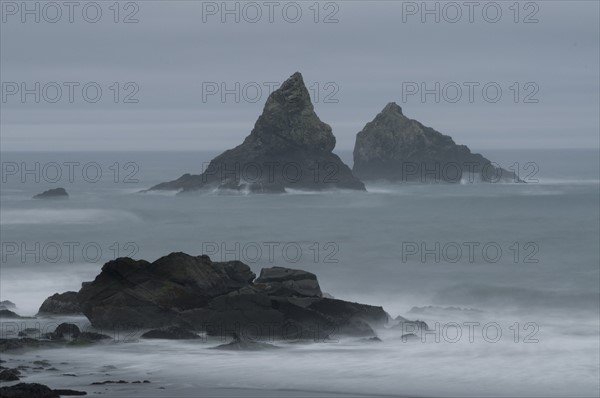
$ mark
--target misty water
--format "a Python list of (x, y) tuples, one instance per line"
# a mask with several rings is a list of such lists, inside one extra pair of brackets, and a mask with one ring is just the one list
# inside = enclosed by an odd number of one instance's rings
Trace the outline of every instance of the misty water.
[[(496, 150), (482, 152), (505, 168), (515, 167), (529, 183), (396, 184), (386, 183), (367, 184), (368, 192), (293, 192), (281, 195), (208, 194), (177, 196), (172, 193), (138, 193), (143, 189), (189, 172), (198, 172), (215, 154), (206, 152), (2, 153), (3, 171), (1, 221), (2, 244), (1, 299), (16, 302), (20, 315), (34, 315), (44, 299), (54, 293), (79, 289), (82, 282), (94, 279), (103, 263), (121, 255), (152, 261), (171, 252), (180, 251), (195, 255), (208, 254), (216, 261), (240, 259), (254, 270), (277, 265), (315, 272), (323, 290), (337, 298), (382, 306), (390, 315), (423, 320), (434, 330), (416, 341), (403, 341), (397, 331), (379, 330), (380, 343), (341, 338), (337, 341), (301, 344), (290, 341), (276, 342), (280, 350), (260, 352), (224, 352), (209, 349), (221, 342), (212, 338), (193, 342), (144, 341), (127, 336), (102, 347), (68, 348), (2, 356), (13, 361), (33, 360), (38, 356), (60, 365), (56, 375), (44, 372), (27, 380), (91, 391), (88, 384), (101, 379), (152, 380), (150, 384), (93, 387), (107, 396), (192, 396), (205, 389), (215, 396), (234, 396), (239, 389), (256, 389), (256, 396), (325, 396), (329, 394), (447, 396), (599, 396), (599, 275), (600, 262), (599, 167), (597, 150)], [(71, 197), (66, 201), (32, 201), (32, 195), (62, 185)], [(55, 325), (61, 320), (37, 319), (22, 323)], [(3, 319), (1, 332), (6, 335), (16, 322)], [(67, 162), (73, 162), (74, 182), (69, 181)], [(344, 161), (351, 165), (351, 153), (340, 152)], [(63, 165), (57, 183), (54, 164)], [(23, 174), (23, 167), (33, 170), (37, 161), (40, 170)]]

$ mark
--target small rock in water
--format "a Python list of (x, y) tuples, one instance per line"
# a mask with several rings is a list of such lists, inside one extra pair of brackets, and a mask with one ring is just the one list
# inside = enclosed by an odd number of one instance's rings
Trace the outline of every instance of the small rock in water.
[(18, 335), (20, 337), (31, 337), (29, 336), (39, 337), (41, 336), (41, 332), (40, 329), (36, 328), (26, 328), (19, 332)]
[(59, 394), (59, 396), (80, 396), (87, 395), (87, 392), (74, 390), (66, 389), (58, 389), (54, 390), (54, 392)]
[(108, 380), (107, 381), (99, 382), (94, 382), (90, 384), (93, 385), (97, 385), (114, 384), (128, 384), (128, 382), (123, 380), (116, 381)]
[(37, 361), (34, 361), (33, 364), (38, 366), (45, 367), (50, 367), (51, 365), (51, 363), (49, 361), (45, 360), (41, 360)]
[(76, 338), (81, 334), (81, 332), (78, 326), (74, 324), (66, 323), (61, 323), (55, 330), (51, 335), (51, 339), (64, 339), (65, 337)]
[(64, 188), (57, 188), (53, 189), (50, 189), (39, 194), (33, 196), (32, 198), (35, 199), (68, 199), (69, 195), (68, 194)]

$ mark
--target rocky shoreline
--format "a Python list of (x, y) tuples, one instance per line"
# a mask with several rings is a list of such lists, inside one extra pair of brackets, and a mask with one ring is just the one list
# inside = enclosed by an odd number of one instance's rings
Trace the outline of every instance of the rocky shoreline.
[[(71, 316), (84, 315), (90, 323), (62, 322), (48, 332), (48, 325), (24, 328), (15, 319), (14, 328), (7, 327), (9, 322), (3, 322), (3, 335), (0, 341), (0, 351), (4, 354), (18, 354), (47, 349), (73, 349), (120, 343), (126, 335), (131, 341), (148, 340), (184, 340), (208, 345), (210, 349), (229, 351), (252, 351), (277, 350), (281, 344), (298, 343), (331, 343), (345, 338), (367, 343), (379, 342), (378, 330), (397, 330), (404, 340), (411, 336), (401, 334), (407, 331), (428, 330), (424, 322), (407, 320), (401, 317), (394, 319), (380, 307), (335, 299), (323, 293), (315, 274), (306, 271), (281, 267), (263, 268), (258, 277), (241, 261), (214, 262), (207, 256), (193, 256), (183, 253), (172, 253), (153, 262), (122, 257), (106, 263), (94, 281), (84, 282), (80, 291), (52, 295), (42, 303), (37, 316), (47, 324)], [(57, 373), (58, 369), (47, 361), (41, 360), (30, 364), (9, 367), (2, 363), (0, 378), (3, 384), (1, 397), (56, 397), (62, 395), (84, 395), (82, 390), (54, 390), (44, 385), (21, 382), (31, 372)], [(150, 383), (150, 381), (97, 380), (92, 385)], [(10, 329), (14, 335), (7, 336)]]

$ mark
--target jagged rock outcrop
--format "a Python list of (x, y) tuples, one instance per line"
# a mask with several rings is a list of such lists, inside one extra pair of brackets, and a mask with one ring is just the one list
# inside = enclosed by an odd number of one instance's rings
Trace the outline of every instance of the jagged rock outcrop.
[(43, 302), (38, 311), (38, 315), (78, 315), (82, 314), (77, 295), (77, 292), (69, 291), (70, 292), (56, 293), (49, 297)]
[(109, 328), (119, 326), (123, 328), (146, 327), (163, 327), (179, 321), (179, 311), (206, 306), (213, 298), (236, 290), (248, 285), (256, 276), (246, 264), (236, 261), (221, 263), (212, 262), (208, 256), (191, 256), (184, 253), (172, 253), (151, 263), (143, 260), (136, 261), (129, 258), (120, 258), (106, 263), (94, 281), (83, 286), (78, 295), (82, 311), (94, 326)]
[(335, 335), (374, 336), (373, 328), (386, 324), (389, 316), (382, 308), (323, 297), (315, 275), (305, 271), (276, 267), (263, 270), (259, 279), (255, 280), (255, 275), (247, 265), (238, 261), (224, 262), (212, 262), (208, 256), (191, 256), (184, 253), (172, 253), (151, 263), (143, 260), (136, 261), (129, 258), (122, 258), (106, 263), (94, 281), (84, 284), (78, 295), (83, 312), (96, 328), (166, 328), (179, 325), (187, 330), (206, 332), (211, 335), (229, 335), (236, 334), (245, 338), (267, 337), (274, 339), (325, 339)]
[(452, 138), (405, 116), (400, 106), (395, 103), (389, 103), (382, 111), (357, 134), (353, 156), (354, 160), (353, 171), (355, 175), (364, 180), (381, 180), (423, 182), (459, 182), (463, 181), (522, 182), (514, 173), (498, 167), (480, 154), (472, 153), (466, 145), (457, 145)]
[(50, 189), (43, 192), (35, 195), (31, 198), (36, 199), (68, 199), (69, 195), (68, 194), (64, 188), (56, 188), (54, 189)]
[(300, 73), (295, 73), (277, 90), (272, 93), (267, 100), (262, 114), (258, 119), (251, 133), (241, 145), (225, 152), (213, 159), (201, 175), (186, 174), (176, 180), (156, 185), (149, 190), (178, 190), (186, 192), (204, 189), (216, 189), (247, 190), (253, 192), (285, 192), (286, 188), (310, 190), (345, 189), (364, 190), (364, 184), (355, 177), (349, 167), (344, 164), (338, 156), (332, 153), (336, 143), (331, 127), (319, 119), (315, 112), (307, 89)]

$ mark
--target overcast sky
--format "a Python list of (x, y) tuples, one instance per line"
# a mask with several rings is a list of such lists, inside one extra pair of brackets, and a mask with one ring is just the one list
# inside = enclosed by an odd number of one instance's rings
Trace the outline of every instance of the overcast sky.
[[(296, 71), (302, 72), (320, 118), (332, 126), (339, 150), (353, 149), (355, 135), (389, 102), (396, 101), (408, 116), (434, 128), (475, 149), (498, 148), (526, 148), (599, 147), (599, 2), (555, 1), (522, 2), (516, 11), (513, 1), (479, 2), (471, 9), (463, 3), (428, 2), (430, 10), (438, 6), (440, 22), (436, 23), (436, 15), (423, 13), (422, 2), (365, 1), (307, 2), (228, 2), (228, 9), (239, 9), (239, 23), (234, 14), (223, 14), (222, 2), (164, 1), (121, 2), (118, 17), (112, 1), (98, 1), (103, 14), (95, 24), (96, 8), (79, 2), (73, 9), (73, 23), (69, 22), (69, 8), (58, 2), (62, 16), (58, 16), (56, 7), (42, 2), (27, 2), (29, 8), (39, 7), (39, 23), (22, 9), (22, 2), (2, 1), (1, 50), (2, 111), (1, 150), (222, 150), (238, 145), (249, 134), (265, 103), (271, 83), (280, 83)], [(23, 88), (36, 90), (35, 83), (40, 82), (40, 103), (35, 103), (35, 93), (21, 97)], [(73, 82), (73, 101), (69, 102), (69, 87), (65, 82)], [(102, 88), (102, 96), (94, 103), (96, 87)], [(62, 96), (57, 100), (56, 86), (61, 86)], [(230, 91), (223, 99), (220, 92), (223, 87)], [(422, 98), (423, 87), (432, 91)], [(88, 97), (81, 90), (86, 83)], [(122, 23), (125, 18), (138, 23)]]

